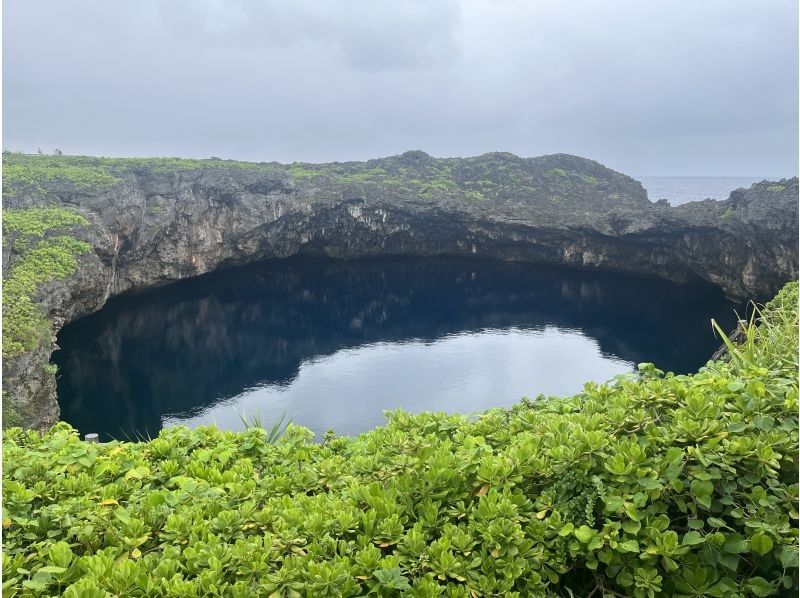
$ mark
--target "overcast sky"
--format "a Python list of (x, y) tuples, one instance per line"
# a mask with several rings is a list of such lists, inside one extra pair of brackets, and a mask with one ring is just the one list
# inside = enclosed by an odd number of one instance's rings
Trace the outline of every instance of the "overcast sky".
[(286, 162), (367, 159), (419, 148), (435, 156), (469, 156), (506, 150), (525, 157), (561, 152), (585, 156), (632, 175), (695, 175), (794, 176), (798, 161), (798, 0), (569, 0), (273, 0), (91, 0), (6, 0), (3, 4), (3, 145), (5, 149), (101, 155), (209, 157)]

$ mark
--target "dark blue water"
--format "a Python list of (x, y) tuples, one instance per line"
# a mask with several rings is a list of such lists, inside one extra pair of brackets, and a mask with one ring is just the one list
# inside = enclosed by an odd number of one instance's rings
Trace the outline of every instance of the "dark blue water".
[(63, 418), (84, 433), (95, 432), (118, 438), (157, 434), (163, 425), (215, 423), (227, 429), (242, 429), (241, 417), (259, 416), (265, 424), (286, 416), (322, 435), (329, 427), (342, 434), (354, 434), (384, 423), (383, 409), (431, 410), (470, 413), (512, 404), (524, 396), (572, 394), (588, 380), (604, 381), (632, 370), (637, 362), (653, 361), (662, 369), (685, 373), (703, 365), (718, 345), (708, 321), (713, 317), (733, 328), (735, 308), (713, 286), (695, 285), (681, 286), (659, 280), (598, 274), (481, 260), (450, 259), (353, 261), (349, 262), (311, 261), (274, 262), (185, 281), (145, 293), (113, 299), (103, 310), (62, 329), (53, 361), (59, 366), (58, 393)]

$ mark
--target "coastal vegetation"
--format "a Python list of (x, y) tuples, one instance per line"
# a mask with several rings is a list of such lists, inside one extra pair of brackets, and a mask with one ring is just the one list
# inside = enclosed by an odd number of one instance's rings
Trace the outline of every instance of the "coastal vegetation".
[(495, 153), (473, 158), (433, 158), (421, 151), (411, 151), (401, 155), (362, 162), (341, 162), (324, 164), (294, 163), (287, 166), (272, 162), (244, 162), (235, 160), (164, 158), (121, 158), (62, 155), (35, 155), (7, 152), (3, 153), (4, 194), (8, 196), (28, 191), (45, 194), (55, 189), (82, 192), (100, 192), (123, 184), (126, 177), (141, 173), (174, 175), (189, 171), (245, 171), (290, 176), (300, 185), (377, 185), (390, 190), (410, 192), (420, 197), (430, 199), (446, 196), (458, 196), (477, 201), (511, 195), (543, 193), (556, 197), (577, 189), (590, 190), (603, 184), (596, 176), (563, 168), (532, 167), (527, 161), (508, 153)]
[[(2, 294), (2, 357), (6, 358), (20, 355), (50, 341), (50, 325), (35, 299), (36, 292), (40, 285), (49, 281), (66, 278), (76, 272), (78, 255), (91, 250), (90, 245), (67, 234), (76, 227), (88, 225), (88, 221), (77, 212), (57, 206), (3, 210), (3, 244), (10, 243), (17, 257), (3, 281)], [(4, 388), (2, 428), (7, 428), (24, 423)], [(55, 374), (54, 370), (46, 370), (50, 375)]]
[(266, 164), (227, 160), (211, 159), (199, 160), (175, 158), (120, 158), (61, 155), (38, 155), (3, 152), (3, 171), (4, 195), (11, 195), (24, 191), (33, 191), (44, 193), (55, 187), (71, 187), (80, 191), (102, 191), (116, 186), (122, 183), (125, 175), (140, 170), (146, 170), (158, 173), (168, 173), (204, 169), (221, 169), (256, 170), (265, 168)]
[(728, 343), (728, 355), (691, 375), (679, 377), (642, 363), (636, 373), (605, 384), (588, 383), (576, 397), (524, 400), (510, 410), (494, 409), (476, 417), (392, 411), (387, 425), (353, 438), (328, 435), (317, 444), (308, 430), (290, 424), (280, 438), (257, 425), (239, 434), (212, 428), (170, 428), (150, 442), (85, 443), (66, 422), (44, 434), (15, 428), (3, 433), (3, 590), (5, 595), (126, 596), (356, 596), (363, 595), (462, 596), (764, 596), (797, 593), (798, 285), (793, 281), (753, 317), (740, 345)]
[(62, 279), (74, 273), (78, 265), (77, 256), (92, 249), (89, 244), (64, 233), (77, 226), (84, 226), (90, 224), (83, 216), (71, 210), (57, 206), (51, 207), (3, 210), (3, 238), (10, 241), (18, 258), (11, 267), (8, 275), (3, 282), (3, 312), (2, 316), (3, 334), (3, 357), (18, 355), (32, 349), (50, 334), (49, 325), (33, 298), (38, 286), (50, 280)]

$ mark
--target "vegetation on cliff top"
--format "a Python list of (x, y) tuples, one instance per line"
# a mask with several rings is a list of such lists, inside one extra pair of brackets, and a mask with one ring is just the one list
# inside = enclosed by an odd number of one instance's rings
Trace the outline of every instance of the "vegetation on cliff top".
[[(115, 158), (57, 155), (35, 155), (3, 152), (4, 194), (11, 195), (28, 190), (44, 193), (54, 190), (103, 191), (122, 183), (126, 176), (144, 172), (159, 174), (204, 170), (211, 171), (255, 171), (278, 177), (290, 176), (300, 185), (315, 187), (323, 186), (378, 185), (384, 190), (411, 193), (426, 199), (454, 196), (475, 200), (537, 195), (559, 201), (574, 193), (596, 193), (599, 189), (613, 195), (634, 182), (629, 178), (609, 170), (596, 163), (571, 156), (551, 156), (529, 160), (505, 153), (494, 153), (472, 158), (432, 158), (423, 152), (411, 151), (401, 155), (367, 161), (319, 164), (299, 163), (284, 165), (273, 162), (248, 162), (216, 159), (144, 158)], [(592, 172), (578, 172), (587, 168)]]
[(102, 191), (122, 183), (125, 175), (133, 171), (145, 170), (157, 173), (177, 172), (191, 170), (228, 168), (254, 170), (270, 168), (274, 171), (275, 165), (214, 159), (200, 160), (173, 158), (114, 158), (83, 156), (51, 155), (35, 155), (7, 152), (3, 153), (3, 173), (4, 195), (30, 190), (43, 193), (55, 185), (66, 186), (85, 191)]
[(34, 300), (34, 295), (39, 285), (50, 280), (64, 278), (74, 273), (77, 267), (77, 256), (91, 249), (90, 245), (65, 234), (52, 234), (59, 231), (66, 232), (72, 227), (90, 224), (84, 217), (68, 209), (52, 206), (53, 207), (22, 209), (3, 209), (3, 243), (11, 241), (14, 252), (18, 254), (3, 282), (3, 306), (2, 319), (3, 357), (18, 355), (34, 348), (50, 336), (49, 324)]
[(234, 434), (213, 428), (167, 428), (153, 442), (86, 444), (64, 423), (44, 435), (16, 428), (3, 434), (4, 595), (127, 596), (377, 595), (450, 596), (766, 596), (797, 591), (798, 283), (791, 283), (766, 307), (759, 327), (749, 327), (746, 341), (725, 361), (710, 363), (693, 376), (673, 376), (643, 363), (638, 377), (624, 377), (606, 385), (589, 384), (575, 397), (521, 403), (510, 410), (494, 409), (475, 419), (441, 414), (393, 412), (387, 425), (355, 438), (329, 436), (317, 445), (308, 430), (293, 426), (273, 445), (262, 428)]

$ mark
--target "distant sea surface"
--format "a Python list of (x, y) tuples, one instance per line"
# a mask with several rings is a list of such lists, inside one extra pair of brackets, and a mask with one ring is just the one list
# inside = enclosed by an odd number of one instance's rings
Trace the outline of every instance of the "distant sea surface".
[(753, 183), (765, 180), (776, 180), (776, 177), (688, 177), (640, 176), (635, 178), (641, 182), (647, 191), (649, 199), (654, 202), (663, 198), (668, 199), (673, 206), (697, 200), (709, 199), (726, 200), (734, 189), (750, 187)]

